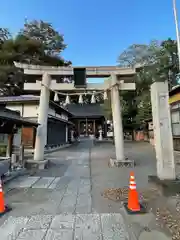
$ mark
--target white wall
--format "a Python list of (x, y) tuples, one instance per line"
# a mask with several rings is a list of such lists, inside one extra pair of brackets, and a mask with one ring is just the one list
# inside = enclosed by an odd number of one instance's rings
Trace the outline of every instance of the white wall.
[(14, 105), (10, 104), (7, 104), (6, 107), (7, 108), (11, 110), (17, 111), (21, 112), (20, 113), (22, 117), (22, 114), (23, 110), (22, 105), (18, 104), (19, 105), (12, 104)]
[[(38, 103), (26, 103), (28, 104), (24, 103), (25, 104), (20, 103), (14, 104), (10, 103), (6, 105), (6, 109), (7, 108), (11, 110), (19, 111), (22, 117), (38, 117), (38, 110), (39, 106)], [(65, 114), (61, 114), (61, 115), (56, 113), (54, 109), (50, 108), (49, 107), (49, 112), (48, 114), (56, 117), (60, 119), (68, 120), (68, 116)]]
[(6, 105), (6, 108), (11, 109), (9, 110), (19, 111), (22, 117), (37, 117), (38, 115), (38, 104), (23, 104), (21, 103), (13, 104), (10, 103)]
[(28, 104), (24, 105), (24, 112), (22, 117), (37, 117), (38, 115), (38, 110), (39, 106), (37, 104), (31, 105), (26, 105)]

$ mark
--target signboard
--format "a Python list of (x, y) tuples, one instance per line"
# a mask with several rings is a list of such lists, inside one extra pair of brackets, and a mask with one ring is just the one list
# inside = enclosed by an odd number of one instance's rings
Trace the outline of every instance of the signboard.
[(113, 137), (113, 132), (107, 132), (107, 137)]

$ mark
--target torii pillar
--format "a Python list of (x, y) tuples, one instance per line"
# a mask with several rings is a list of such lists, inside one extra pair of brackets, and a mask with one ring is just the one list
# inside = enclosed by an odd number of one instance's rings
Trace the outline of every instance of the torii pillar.
[[(130, 160), (129, 160), (125, 157), (124, 150), (124, 136), (122, 120), (122, 114), (121, 103), (120, 99), (119, 90), (121, 90), (121, 87), (124, 83), (119, 82), (116, 75), (115, 74), (111, 74), (111, 80), (110, 78), (111, 84), (110, 82), (111, 88), (110, 86), (111, 92), (111, 103), (113, 122), (114, 134), (115, 148), (116, 158), (114, 159), (110, 159), (110, 162), (111, 166), (115, 166), (120, 167), (118, 166), (134, 165), (134, 161)], [(131, 84), (129, 84), (130, 88), (129, 90), (135, 90), (134, 87), (135, 86), (134, 83), (131, 89)]]
[(115, 148), (116, 156), (116, 161), (119, 162), (124, 161), (124, 139), (123, 132), (122, 119), (122, 115), (120, 99), (119, 92), (119, 86), (116, 79), (117, 78), (116, 75), (111, 75), (111, 86), (112, 84), (111, 93), (111, 104), (113, 121), (114, 133)]
[(35, 143), (34, 158), (34, 163), (36, 163), (39, 167), (40, 168), (45, 168), (47, 164), (47, 162), (44, 158), (44, 149), (46, 144), (47, 138), (47, 126), (48, 116), (49, 104), (50, 92), (51, 78), (49, 74), (45, 72), (42, 77), (42, 81), (40, 98), (38, 116), (38, 123), (39, 125), (37, 129), (36, 139)]

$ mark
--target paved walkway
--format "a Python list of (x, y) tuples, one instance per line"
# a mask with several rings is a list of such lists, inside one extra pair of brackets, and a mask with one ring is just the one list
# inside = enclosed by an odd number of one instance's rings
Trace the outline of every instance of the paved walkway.
[[(146, 239), (148, 237), (144, 231), (144, 238), (131, 234), (131, 227), (125, 217), (123, 208), (120, 203), (115, 204), (104, 199), (101, 195), (101, 191), (108, 187), (112, 187), (125, 184), (123, 177), (121, 182), (121, 173), (125, 170), (115, 169), (109, 169), (107, 164), (108, 160), (108, 154), (113, 154), (113, 147), (111, 150), (105, 147), (96, 146), (90, 151), (92, 141), (86, 140), (77, 146), (48, 155), (52, 162), (50, 169), (37, 171), (33, 176), (28, 176), (20, 177), (7, 185), (5, 188), (7, 203), (11, 204), (13, 210), (0, 219), (0, 235), (2, 240), (84, 240), (125, 240)], [(165, 240), (170, 238), (158, 237)], [(163, 233), (158, 233), (165, 237)], [(126, 175), (127, 180), (128, 182), (128, 175)]]

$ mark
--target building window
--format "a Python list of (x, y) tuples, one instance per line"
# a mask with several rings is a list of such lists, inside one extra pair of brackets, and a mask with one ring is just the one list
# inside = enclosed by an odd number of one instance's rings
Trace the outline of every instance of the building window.
[(5, 139), (5, 134), (0, 134), (0, 142), (3, 143)]
[(180, 134), (180, 111), (176, 111), (171, 113), (172, 126), (172, 130), (173, 136), (179, 136)]
[(171, 110), (178, 109), (180, 106), (179, 102), (178, 104), (171, 105), (171, 109), (173, 109)]

